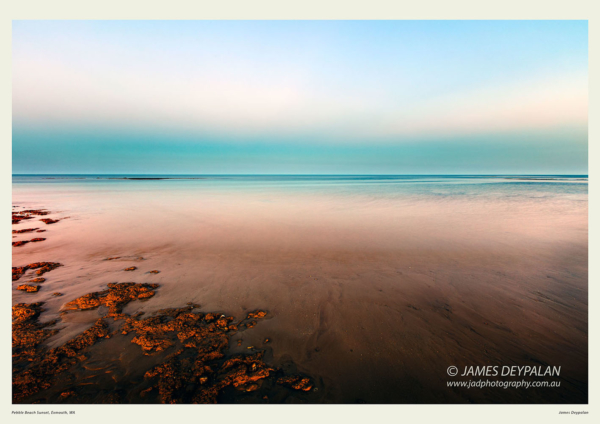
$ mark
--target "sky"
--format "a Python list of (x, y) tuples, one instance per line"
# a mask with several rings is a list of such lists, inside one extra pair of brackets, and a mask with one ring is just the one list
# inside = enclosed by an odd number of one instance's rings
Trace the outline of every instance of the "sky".
[(12, 62), (13, 88), (12, 173), (321, 174), (588, 174), (588, 21), (13, 21)]

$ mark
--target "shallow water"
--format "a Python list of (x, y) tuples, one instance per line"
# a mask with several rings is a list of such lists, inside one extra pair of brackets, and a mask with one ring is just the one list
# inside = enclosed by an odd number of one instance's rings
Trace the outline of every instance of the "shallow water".
[[(68, 218), (48, 226), (35, 219), (13, 225), (13, 229), (41, 227), (45, 241), (13, 248), (13, 267), (39, 261), (59, 262), (66, 265), (44, 275), (47, 279), (38, 294), (13, 292), (13, 303), (47, 301), (42, 320), (57, 318), (61, 306), (80, 295), (103, 289), (108, 282), (154, 282), (162, 285), (152, 300), (128, 304), (125, 312), (152, 312), (165, 307), (177, 307), (191, 301), (201, 304), (203, 310), (221, 311), (241, 318), (248, 309), (268, 309), (274, 318), (261, 323), (243, 341), (242, 349), (270, 337), (275, 366), (293, 360), (299, 370), (316, 378), (320, 389), (320, 402), (417, 403), (458, 402), (587, 402), (587, 239), (588, 178), (552, 176), (535, 177), (385, 176), (189, 176), (157, 180), (122, 179), (133, 176), (14, 176), (13, 181), (13, 210), (45, 208), (53, 212), (48, 218)], [(541, 365), (561, 366), (562, 388), (518, 389), (465, 389), (447, 388), (449, 365)], [(99, 315), (94, 312), (64, 315), (60, 332), (48, 341), (53, 347), (89, 327)], [(30, 239), (39, 235), (17, 234), (13, 241)], [(137, 271), (125, 272), (123, 268), (137, 266)], [(65, 296), (51, 297), (57, 290)]]

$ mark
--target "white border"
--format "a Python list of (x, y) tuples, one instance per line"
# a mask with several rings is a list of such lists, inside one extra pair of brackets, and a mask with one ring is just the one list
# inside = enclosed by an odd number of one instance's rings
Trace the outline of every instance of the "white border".
[[(2, 252), (0, 268), (6, 276), (3, 285), (0, 328), (2, 344), (0, 364), (0, 402), (3, 418), (11, 422), (76, 422), (82, 420), (87, 424), (113, 419), (118, 421), (164, 422), (182, 419), (191, 422), (212, 422), (309, 423), (368, 422), (414, 423), (444, 421), (496, 423), (508, 420), (515, 422), (540, 421), (547, 423), (598, 420), (598, 382), (600, 358), (598, 335), (600, 313), (596, 307), (598, 298), (598, 269), (593, 258), (598, 258), (598, 242), (600, 233), (594, 215), (598, 208), (598, 191), (595, 185), (594, 164), (598, 164), (599, 152), (596, 139), (599, 106), (594, 100), (600, 90), (592, 77), (590, 82), (589, 135), (590, 212), (589, 315), (589, 366), (590, 372), (589, 405), (327, 405), (214, 406), (196, 405), (92, 405), (78, 406), (11, 405), (11, 357), (9, 345), (10, 335), (11, 286), (8, 274), (12, 252), (8, 243), (10, 231), (8, 215), (11, 207), (11, 21), (17, 19), (360, 19), (583, 19), (589, 21), (589, 76), (600, 75), (600, 50), (598, 46), (600, 0), (506, 0), (491, 2), (472, 0), (424, 0), (409, 3), (387, 0), (297, 0), (293, 2), (281, 0), (224, 0), (220, 2), (201, 0), (171, 0), (167, 2), (152, 0), (105, 0), (93, 2), (78, 0), (13, 0), (4, 6), (1, 19), (2, 51), (0, 71), (2, 78), (2, 138), (0, 159), (2, 199), (2, 206), (7, 215), (1, 222), (5, 241), (0, 247)], [(11, 415), (12, 410), (52, 410), (76, 410), (76, 416)], [(587, 416), (558, 415), (558, 410), (588, 410)]]

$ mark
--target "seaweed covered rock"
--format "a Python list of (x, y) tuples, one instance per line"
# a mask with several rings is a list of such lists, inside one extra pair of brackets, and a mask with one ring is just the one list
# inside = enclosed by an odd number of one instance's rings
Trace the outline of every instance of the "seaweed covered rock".
[[(44, 325), (37, 323), (37, 315), (34, 323), (29, 323), (34, 330), (29, 330), (30, 337), (16, 337), (26, 340), (30, 349), (26, 364), (21, 361), (15, 361), (15, 353), (13, 353), (13, 401), (18, 401), (52, 386), (54, 378), (69, 369), (74, 365), (86, 357), (80, 353), (100, 339), (109, 337), (108, 324), (101, 318), (90, 328), (61, 346), (49, 350), (43, 349), (40, 345), (43, 340), (53, 334), (43, 328), (49, 324)], [(13, 323), (13, 352), (15, 348), (14, 342), (15, 338), (15, 327)], [(23, 357), (23, 346), (18, 346), (21, 351)], [(39, 331), (31, 336), (35, 329)]]
[(45, 273), (64, 265), (54, 262), (38, 262), (27, 265), (19, 267), (12, 267), (12, 280), (16, 281), (26, 272), (31, 269), (37, 269), (36, 274), (41, 276)]
[(277, 383), (282, 385), (287, 386), (295, 390), (308, 391), (312, 390), (313, 384), (310, 378), (304, 376), (298, 375), (294, 375), (292, 376), (288, 376), (282, 377), (277, 380)]
[[(285, 393), (297, 390), (304, 392), (312, 389), (311, 379), (304, 376), (285, 376), (283, 371), (269, 365), (264, 361), (265, 351), (256, 351), (249, 354), (228, 355), (230, 338), (247, 319), (259, 320), (268, 314), (259, 310), (235, 325), (233, 317), (213, 312), (205, 313), (198, 311), (199, 305), (191, 303), (184, 307), (163, 309), (142, 319), (143, 313), (131, 315), (122, 312), (122, 307), (130, 301), (143, 299), (154, 294), (157, 284), (113, 283), (105, 290), (82, 296), (64, 305), (66, 310), (85, 310), (107, 305), (109, 313), (84, 332), (60, 346), (52, 349), (45, 348), (42, 342), (58, 331), (45, 328), (55, 323), (39, 324), (42, 303), (14, 305), (13, 314), (13, 402), (88, 402), (101, 403), (110, 402), (213, 403), (250, 396), (263, 402), (274, 394), (274, 398), (284, 399)], [(94, 361), (90, 367), (87, 356), (100, 348), (93, 346), (104, 338), (127, 337), (135, 345), (139, 346), (139, 355), (144, 355), (143, 382), (126, 379), (110, 380), (112, 384), (118, 383), (111, 392), (95, 392), (92, 385), (106, 377), (104, 372), (82, 377), (82, 369), (97, 369)]]
[(27, 233), (32, 232), (38, 230), (38, 228), (27, 228), (29, 229), (16, 230), (12, 230), (12, 233), (15, 234)]
[(41, 302), (36, 302), (38, 303), (28, 304), (20, 303), (13, 306), (12, 309), (12, 317), (13, 323), (22, 323), (36, 319), (42, 311), (41, 305), (42, 307), (43, 303)]
[[(41, 357), (39, 347), (42, 342), (58, 331), (45, 328), (55, 323), (39, 324), (38, 318), (42, 311), (42, 302), (29, 304), (21, 303), (17, 304), (12, 307), (12, 327), (13, 371), (13, 378), (16, 369), (18, 374), (19, 369), (27, 365)], [(26, 391), (31, 393), (31, 390)]]
[[(12, 212), (12, 224), (17, 224), (24, 220), (32, 219), (34, 215), (42, 216), (47, 215), (51, 212), (45, 210), (38, 209), (34, 210), (27, 210)], [(27, 231), (22, 231), (25, 232)]]
[(31, 216), (21, 215), (18, 213), (13, 212), (12, 215), (12, 224), (17, 224), (24, 220), (32, 219), (33, 217)]
[(133, 331), (138, 335), (131, 341), (140, 345), (145, 354), (151, 354), (172, 346), (177, 349), (169, 356), (168, 360), (144, 374), (149, 379), (156, 379), (161, 402), (166, 403), (217, 403), (217, 397), (225, 387), (231, 386), (242, 391), (254, 391), (260, 387), (259, 380), (268, 378), (275, 370), (262, 361), (264, 352), (258, 352), (252, 355), (239, 355), (225, 360), (225, 353), (229, 345), (230, 334), (234, 331), (229, 324), (234, 319), (221, 314), (192, 312), (193, 305), (185, 308), (162, 310), (155, 316), (141, 320), (128, 319), (122, 329), (124, 334)]
[(15, 247), (21, 246), (31, 242), (38, 242), (46, 240), (45, 238), (33, 238), (35, 239), (12, 242), (12, 246)]
[(42, 209), (35, 209), (31, 210), (26, 210), (19, 212), (22, 214), (33, 215), (44, 216), (50, 214), (50, 212), (46, 210)]
[(23, 285), (19, 285), (17, 288), (17, 290), (29, 292), (33, 292), (34, 293), (39, 291), (40, 287), (41, 286), (36, 285), (32, 285), (24, 284)]
[(36, 275), (40, 275), (40, 276), (61, 266), (63, 265), (59, 263), (49, 262), (40, 262), (38, 263), (30, 264), (29, 267), (31, 269), (37, 269), (36, 274)]
[(258, 310), (248, 313), (247, 319), (259, 318), (263, 318), (266, 317), (267, 313), (266, 311)]
[(109, 307), (109, 317), (120, 313), (123, 306), (133, 300), (140, 299), (145, 299), (154, 296), (155, 292), (152, 290), (158, 287), (158, 284), (121, 283), (108, 283), (108, 289), (100, 292), (94, 292), (80, 297), (66, 304), (63, 310), (92, 309), (103, 305)]
[(28, 282), (33, 283), (42, 283), (46, 281), (46, 279), (42, 277), (37, 277), (28, 281)]

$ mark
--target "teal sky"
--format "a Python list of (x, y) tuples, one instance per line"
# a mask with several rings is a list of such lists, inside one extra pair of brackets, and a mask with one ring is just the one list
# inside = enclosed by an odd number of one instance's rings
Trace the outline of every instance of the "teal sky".
[(587, 174), (588, 42), (587, 21), (13, 21), (13, 173), (273, 173), (416, 174), (481, 173)]

